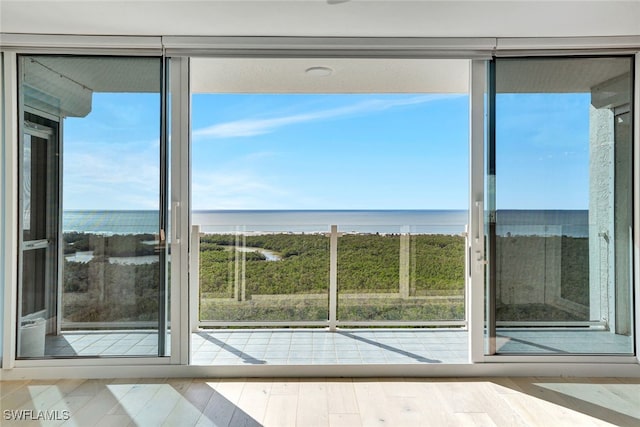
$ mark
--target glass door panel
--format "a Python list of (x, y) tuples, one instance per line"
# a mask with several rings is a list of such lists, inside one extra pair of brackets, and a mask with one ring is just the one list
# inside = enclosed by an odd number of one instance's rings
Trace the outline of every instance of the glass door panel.
[[(26, 116), (39, 123), (52, 122), (55, 117), (60, 123), (59, 150), (44, 153), (34, 136), (24, 138), (22, 227), (24, 232), (21, 287), (25, 290), (36, 288), (44, 276), (52, 285), (45, 289), (44, 306), (59, 307), (59, 318), (54, 327), (47, 328), (44, 356), (56, 357), (166, 356), (167, 314), (166, 248), (163, 231), (166, 227), (166, 198), (159, 197), (167, 187), (160, 173), (164, 156), (161, 132), (161, 62), (159, 58), (23, 56), (21, 60), (21, 92)], [(28, 297), (23, 304), (25, 309), (37, 303), (38, 298)], [(61, 232), (59, 246), (49, 235)], [(53, 177), (59, 168), (60, 179), (44, 179), (44, 175)], [(42, 156), (47, 156), (49, 169), (43, 167)]]
[[(297, 215), (289, 214), (291, 226), (279, 224), (287, 214), (266, 212), (247, 214), (238, 212), (194, 211), (194, 220), (200, 224), (199, 253), (199, 320), (202, 325), (210, 326), (254, 323), (254, 327), (267, 323), (280, 322), (284, 325), (302, 322), (324, 322), (327, 318), (329, 271), (329, 236), (321, 230), (329, 228), (325, 225), (303, 224), (304, 216), (296, 223)], [(261, 225), (244, 225), (232, 224), (244, 217), (258, 219)]]
[(489, 354), (628, 354), (633, 352), (631, 261), (632, 187), (631, 134), (624, 126), (624, 115), (615, 115), (616, 110), (631, 102), (631, 59), (625, 57), (611, 58), (497, 59), (493, 65), (494, 136), (490, 141), (487, 159), (489, 211), (488, 232), (489, 252), (488, 286)]
[(57, 217), (58, 201), (56, 195), (49, 192), (49, 187), (57, 181), (57, 140), (53, 128), (25, 121), (23, 138), (20, 147), (21, 154), (20, 195), (21, 227), (19, 260), (21, 285), (19, 289), (19, 331), (17, 343), (17, 357), (35, 357), (43, 355), (45, 334), (55, 330), (57, 309), (55, 296), (57, 292), (56, 281), (57, 269), (55, 258), (58, 245), (57, 229), (54, 222)]

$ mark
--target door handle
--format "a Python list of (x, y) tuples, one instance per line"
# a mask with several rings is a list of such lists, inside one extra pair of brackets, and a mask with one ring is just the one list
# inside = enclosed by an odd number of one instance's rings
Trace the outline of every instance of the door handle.
[(476, 201), (475, 204), (476, 213), (477, 217), (477, 224), (475, 230), (475, 234), (474, 238), (476, 243), (480, 243), (480, 229), (483, 223), (483, 205), (482, 201)]
[(42, 239), (38, 240), (35, 240), (23, 242), (22, 247), (23, 250), (31, 250), (47, 248), (48, 247), (50, 243), (48, 239)]
[(171, 233), (173, 237), (172, 242), (177, 244), (180, 243), (180, 230), (181, 225), (180, 218), (181, 213), (180, 210), (180, 202), (173, 202), (171, 211), (172, 227)]

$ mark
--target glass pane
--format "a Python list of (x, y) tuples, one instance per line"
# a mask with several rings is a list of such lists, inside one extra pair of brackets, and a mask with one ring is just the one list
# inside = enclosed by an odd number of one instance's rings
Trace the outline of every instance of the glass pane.
[[(326, 233), (312, 231), (295, 233), (291, 231), (301, 225), (291, 226), (272, 225), (223, 227), (221, 223), (239, 219), (227, 213), (199, 212), (193, 215), (203, 223), (214, 223), (218, 226), (202, 225), (200, 239), (200, 310), (199, 317), (201, 321), (235, 322), (271, 321), (276, 322), (327, 321), (329, 275), (329, 239)], [(263, 213), (262, 221), (283, 219), (277, 213), (270, 215)], [(308, 225), (308, 229), (320, 230), (328, 227)]]
[(22, 284), (22, 312), (23, 316), (28, 316), (46, 309), (45, 300), (46, 266), (46, 249), (35, 249), (33, 250), (25, 251), (23, 255)]
[[(57, 324), (47, 326), (45, 355), (53, 357), (88, 356), (154, 356), (159, 354), (158, 335), (165, 311), (166, 297), (163, 271), (165, 259), (163, 243), (160, 239), (160, 87), (161, 65), (159, 58), (45, 56), (22, 56), (21, 61), (21, 93), (30, 115), (37, 118), (35, 111), (43, 111), (43, 116), (59, 118), (63, 132), (59, 137), (61, 187), (52, 182), (45, 188), (49, 198), (62, 195), (61, 224), (56, 220), (50, 227), (62, 230), (60, 256), (54, 255), (49, 262), (61, 269), (60, 280), (55, 280), (46, 288), (51, 305), (60, 307)], [(35, 209), (31, 201), (31, 218)], [(31, 193), (35, 190), (32, 178)], [(31, 170), (35, 166), (32, 155)]]
[[(411, 322), (450, 321), (453, 326), (462, 324), (465, 319), (465, 248), (464, 225), (467, 219), (467, 211), (410, 211), (389, 213), (391, 221), (403, 220), (410, 224), (429, 224), (396, 226), (388, 225), (367, 226), (368, 232), (346, 232), (338, 239), (338, 318), (342, 321), (394, 321)], [(348, 225), (340, 227), (345, 230), (353, 230), (358, 228)], [(379, 213), (379, 219), (383, 218), (383, 213)]]
[(625, 116), (614, 114), (620, 107), (628, 110), (631, 97), (631, 60), (627, 58), (594, 58), (590, 59), (505, 59), (496, 61), (495, 213), (493, 275), (496, 328), (496, 352), (559, 354), (592, 353), (633, 353), (633, 342), (631, 299), (631, 263), (632, 189), (631, 134), (625, 126)]
[(51, 167), (49, 163), (50, 155), (48, 151), (50, 143), (49, 139), (25, 134), (23, 142), (23, 166), (22, 181), (23, 219), (22, 224), (24, 241), (47, 239), (47, 186), (49, 182), (48, 174)]

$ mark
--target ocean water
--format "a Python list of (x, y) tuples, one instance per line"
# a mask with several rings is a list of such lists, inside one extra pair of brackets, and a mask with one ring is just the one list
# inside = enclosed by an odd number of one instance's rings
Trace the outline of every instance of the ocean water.
[[(337, 225), (340, 232), (375, 233), (392, 233), (409, 232), (415, 234), (459, 234), (464, 232), (468, 221), (468, 212), (464, 210), (251, 210), (209, 210), (192, 212), (192, 224), (200, 225), (202, 232), (215, 233), (227, 233), (241, 231), (245, 233), (288, 232), (328, 232), (331, 225)], [(588, 210), (503, 210), (497, 212), (497, 234), (502, 235), (565, 235), (579, 237), (588, 237)], [(88, 211), (64, 211), (63, 231), (68, 232), (72, 231), (108, 234), (158, 233), (158, 211)]]

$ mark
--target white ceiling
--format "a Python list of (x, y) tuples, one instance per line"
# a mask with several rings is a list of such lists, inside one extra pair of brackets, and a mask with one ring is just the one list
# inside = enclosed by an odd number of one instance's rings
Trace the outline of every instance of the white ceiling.
[[(0, 33), (78, 35), (213, 36), (416, 37), (548, 37), (640, 35), (640, 1), (604, 1), (462, 0), (300, 0), (278, 1), (171, 0), (163, 1), (141, 0), (119, 1), (91, 0), (0, 0)], [(360, 93), (364, 92), (421, 93), (459, 93), (467, 91), (469, 64), (465, 60), (298, 58), (263, 59), (253, 58), (200, 58), (192, 62), (193, 92)], [(543, 83), (533, 85), (539, 90), (550, 82), (531, 66), (524, 65), (524, 69), (512, 71), (511, 76), (521, 76), (517, 87), (524, 88), (531, 77)], [(582, 75), (581, 80), (559, 83), (565, 90), (571, 85), (584, 91), (594, 80), (603, 81), (600, 77)], [(312, 66), (326, 66), (334, 71), (329, 77), (308, 76), (303, 71)], [(603, 75), (614, 76), (616, 70), (603, 70)]]
[(31, 34), (141, 35), (258, 36), (431, 37), (551, 37), (640, 35), (640, 0), (623, 1), (605, 0), (595, 1), (559, 0), (554, 1), (512, 0), (487, 1), (483, 0), (294, 0), (282, 1), (260, 0), (255, 1), (235, 0), (171, 0), (163, 1), (141, 0), (116, 1), (102, 0), (0, 0), (0, 32)]

